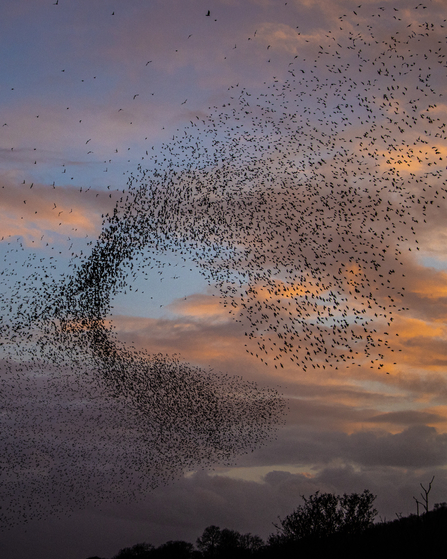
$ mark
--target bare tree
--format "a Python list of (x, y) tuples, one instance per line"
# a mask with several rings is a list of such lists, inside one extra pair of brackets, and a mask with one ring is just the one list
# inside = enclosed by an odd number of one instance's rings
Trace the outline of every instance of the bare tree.
[(419, 516), (419, 505), (422, 505), (424, 507), (426, 514), (429, 510), (429, 503), (428, 496), (431, 490), (433, 481), (434, 481), (435, 476), (434, 475), (429, 483), (428, 488), (426, 488), (420, 483), (421, 488), (424, 492), (424, 494), (420, 494), (423, 500), (422, 502), (417, 499), (417, 498), (413, 496), (413, 498), (416, 502), (417, 508), (417, 516)]

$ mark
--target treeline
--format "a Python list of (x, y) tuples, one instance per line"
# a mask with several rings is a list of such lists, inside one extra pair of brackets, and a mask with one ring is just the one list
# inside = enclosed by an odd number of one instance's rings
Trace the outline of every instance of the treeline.
[[(304, 504), (274, 525), (277, 531), (264, 542), (258, 535), (242, 534), (234, 530), (209, 525), (194, 544), (183, 541), (169, 541), (157, 547), (147, 543), (141, 543), (122, 549), (111, 559), (298, 559), (334, 557), (353, 558), (409, 558), (416, 557), (445, 558), (447, 554), (447, 503), (437, 504), (431, 512), (427, 510), (424, 514), (398, 518), (392, 521), (373, 522), (377, 512), (373, 507), (375, 497), (366, 489), (362, 494), (338, 495), (317, 492), (304, 500)], [(104, 559), (97, 556), (88, 559)]]

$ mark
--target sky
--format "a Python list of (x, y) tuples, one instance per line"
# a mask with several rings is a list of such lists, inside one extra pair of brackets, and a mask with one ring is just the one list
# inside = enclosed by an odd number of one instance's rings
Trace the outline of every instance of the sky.
[(276, 523), (316, 490), (339, 494), (372, 490), (381, 520), (417, 512), (415, 500), (434, 476), (430, 504), (447, 501), (446, 322), (447, 313), (446, 146), (446, 17), (444, 2), (305, 0), (109, 0), (3, 1), (1, 24), (0, 145), (1, 363), (1, 555), (11, 559), (111, 557), (120, 549), (144, 541), (157, 545), (176, 538), (194, 542), (209, 524), (268, 537)]

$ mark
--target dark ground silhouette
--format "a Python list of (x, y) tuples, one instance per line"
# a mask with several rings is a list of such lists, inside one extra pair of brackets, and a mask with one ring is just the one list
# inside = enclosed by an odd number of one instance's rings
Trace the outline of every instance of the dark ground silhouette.
[[(250, 558), (269, 559), (278, 558), (283, 559), (336, 557), (351, 558), (410, 558), (414, 557), (445, 558), (447, 546), (447, 503), (436, 504), (433, 510), (420, 515), (413, 514), (390, 521), (372, 522), (377, 512), (372, 507), (374, 497), (366, 490), (361, 495), (357, 494), (339, 496), (317, 493), (311, 496), (291, 514), (276, 526), (277, 533), (270, 536), (266, 543), (258, 536), (250, 534), (243, 534), (231, 529), (208, 526), (196, 541), (196, 547), (191, 543), (183, 541), (169, 541), (157, 547), (147, 543), (141, 543), (122, 549), (111, 559), (246, 559)], [(343, 506), (343, 499), (353, 499), (367, 504), (367, 514), (360, 508), (351, 517), (351, 522), (339, 521), (339, 525), (329, 532), (321, 529), (322, 525), (329, 526), (335, 517), (335, 505)], [(315, 519), (315, 503), (319, 506), (318, 512), (320, 520), (325, 517), (313, 533), (309, 530), (297, 534), (284, 530), (286, 523), (298, 515), (302, 523), (310, 518)], [(90, 557), (87, 559), (106, 559), (98, 557)], [(328, 503), (330, 496), (334, 502)], [(358, 519), (365, 520), (362, 524)], [(350, 516), (345, 514), (345, 520)]]

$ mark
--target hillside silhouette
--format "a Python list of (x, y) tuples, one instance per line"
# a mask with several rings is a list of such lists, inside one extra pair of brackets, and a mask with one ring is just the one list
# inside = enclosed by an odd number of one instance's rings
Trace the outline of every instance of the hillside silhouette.
[[(406, 517), (401, 516), (391, 521), (382, 520), (373, 524), (377, 511), (372, 507), (375, 497), (367, 489), (361, 494), (355, 493), (341, 497), (331, 494), (319, 494), (318, 491), (278, 524), (274, 524), (276, 530), (265, 543), (258, 535), (242, 534), (236, 531), (211, 525), (207, 527), (194, 544), (183, 541), (169, 541), (157, 547), (145, 542), (122, 549), (110, 559), (272, 559), (339, 557), (344, 559), (365, 558), (411, 558), (416, 557), (445, 558), (447, 546), (447, 503), (436, 504), (433, 509), (420, 515), (412, 514)], [(297, 521), (295, 533), (289, 529), (293, 521)], [(107, 559), (95, 556), (87, 559)]]

